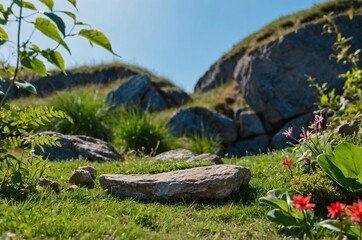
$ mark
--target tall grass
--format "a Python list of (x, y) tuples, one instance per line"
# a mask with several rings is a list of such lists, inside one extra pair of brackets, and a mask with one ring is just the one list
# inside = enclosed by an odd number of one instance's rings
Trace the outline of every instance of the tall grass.
[(114, 136), (111, 126), (115, 119), (114, 114), (109, 111), (109, 109), (102, 99), (95, 93), (89, 93), (85, 89), (79, 92), (67, 93), (60, 93), (51, 100), (50, 103), (56, 109), (61, 110), (68, 114), (73, 120), (74, 124), (73, 124), (66, 120), (61, 119), (57, 120), (52, 123), (51, 130), (66, 134), (70, 134), (85, 135), (105, 140), (106, 141), (111, 141)]
[(173, 147), (174, 143), (174, 138), (170, 134), (167, 128), (160, 123), (156, 122), (153, 114), (145, 112), (139, 109), (130, 109), (126, 110), (121, 110), (120, 115), (120, 119), (118, 125), (116, 129), (116, 133), (117, 137), (126, 150), (134, 150), (139, 153), (148, 154), (154, 154), (169, 150)]
[(214, 137), (208, 136), (205, 134), (195, 134), (194, 136), (190, 138), (190, 143), (188, 148), (192, 151), (197, 154), (207, 153), (211, 153), (216, 154), (220, 149), (221, 151), (221, 141), (218, 137)]

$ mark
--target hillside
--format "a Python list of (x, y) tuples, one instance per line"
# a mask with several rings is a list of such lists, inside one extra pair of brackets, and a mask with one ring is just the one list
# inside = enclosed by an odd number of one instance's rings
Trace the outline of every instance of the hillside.
[(287, 16), (283, 16), (243, 39), (238, 43), (234, 45), (232, 49), (220, 57), (205, 73), (198, 81), (194, 87), (195, 92), (206, 92), (221, 85), (226, 82), (234, 80), (233, 71), (236, 65), (237, 60), (260, 47), (276, 40), (281, 37), (304, 27), (309, 24), (315, 24), (325, 21), (325, 16), (331, 16), (335, 17), (339, 16), (348, 15), (354, 12), (355, 16), (362, 12), (362, 2), (355, 0), (332, 0), (314, 6), (310, 8)]

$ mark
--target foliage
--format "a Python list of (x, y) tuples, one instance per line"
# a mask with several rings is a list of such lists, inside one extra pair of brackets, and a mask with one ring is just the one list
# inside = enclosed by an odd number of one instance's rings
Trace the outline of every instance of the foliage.
[(329, 152), (325, 154), (318, 156), (317, 161), (320, 167), (335, 181), (342, 187), (351, 192), (356, 194), (362, 191), (362, 151), (359, 147), (349, 143), (342, 143), (335, 147), (334, 152)]
[[(29, 192), (34, 190), (36, 179), (40, 177), (44, 170), (45, 164), (41, 157), (35, 155), (33, 150), (36, 146), (43, 150), (43, 145), (61, 146), (56, 138), (48, 136), (36, 137), (33, 136), (33, 131), (28, 129), (32, 127), (37, 127), (48, 122), (53, 118), (68, 118), (63, 112), (54, 110), (47, 107), (29, 107), (22, 110), (18, 108), (6, 104), (2, 107), (1, 116), (0, 129), (2, 129), (0, 139), (0, 188), (1, 194), (13, 196), (17, 198), (25, 196)], [(9, 152), (10, 146), (20, 147), (24, 148), (22, 156), (19, 158)]]
[(207, 153), (211, 153), (216, 154), (221, 148), (221, 140), (217, 137), (208, 136), (205, 134), (195, 134), (194, 136), (190, 138), (190, 142), (189, 149), (192, 151), (197, 154)]
[(300, 192), (303, 195), (311, 195), (311, 201), (315, 203), (317, 207), (316, 208), (316, 212), (321, 212), (319, 211), (325, 210), (324, 206), (338, 200), (340, 201), (345, 199), (347, 197), (326, 174), (324, 171), (319, 169), (311, 174), (302, 174), (296, 175), (290, 180), (289, 187), (292, 191)]
[(121, 110), (120, 115), (119, 113), (120, 119), (117, 128), (116, 132), (117, 138), (119, 138), (126, 150), (133, 150), (140, 154), (150, 154), (152, 155), (157, 153), (166, 151), (170, 149), (173, 143), (173, 137), (169, 133), (168, 129), (164, 126), (154, 121), (154, 116), (152, 113), (148, 113), (140, 109), (129, 109), (127, 110)]
[(73, 119), (73, 123), (68, 121), (65, 119), (54, 120), (49, 127), (54, 131), (67, 134), (85, 135), (105, 140), (106, 141), (112, 141), (114, 137), (114, 133), (112, 129), (112, 124), (115, 120), (115, 115), (110, 110), (108, 106), (99, 98), (97, 94), (91, 94), (87, 91), (84, 90), (76, 93), (65, 93), (59, 94), (52, 99), (49, 103), (56, 109), (64, 112)]
[[(16, 198), (22, 197), (35, 189), (35, 180), (43, 174), (45, 164), (39, 156), (34, 155), (34, 148), (39, 147), (42, 151), (44, 145), (61, 146), (56, 138), (48, 136), (36, 136), (31, 128), (38, 127), (47, 123), (53, 118), (70, 119), (64, 112), (45, 107), (28, 107), (22, 110), (6, 103), (10, 90), (15, 86), (36, 94), (35, 87), (20, 77), (20, 72), (25, 68), (39, 75), (44, 76), (49, 74), (43, 61), (47, 61), (65, 74), (65, 66), (63, 58), (58, 48), (62, 47), (70, 53), (71, 52), (65, 40), (75, 36), (83, 37), (91, 43), (97, 44), (115, 55), (109, 41), (103, 33), (92, 29), (86, 29), (90, 26), (77, 20), (76, 15), (70, 11), (62, 11), (54, 10), (54, 0), (40, 0), (41, 6), (47, 10), (39, 10), (32, 1), (14, 0), (8, 2), (8, 6), (0, 4), (0, 47), (7, 47), (14, 50), (6, 61), (2, 60), (0, 67), (0, 76), (8, 78), (8, 84), (3, 84), (3, 90), (0, 105), (0, 114), (1, 118), (0, 125), (1, 132), (0, 141), (0, 160), (1, 194), (10, 195)], [(32, 35), (36, 31), (55, 42), (53, 48), (42, 48), (32, 41)], [(17, 34), (12, 38), (3, 27), (15, 21), (17, 28)], [(24, 23), (33, 31), (29, 38), (22, 41), (22, 32)], [(12, 146), (24, 148), (21, 157), (10, 154), (9, 150)], [(67, 25), (63, 18), (68, 18), (72, 22), (70, 31), (66, 32)], [(76, 0), (67, 0), (76, 9)], [(81, 28), (77, 34), (73, 32), (76, 28)], [(15, 67), (11, 65), (15, 63)]]

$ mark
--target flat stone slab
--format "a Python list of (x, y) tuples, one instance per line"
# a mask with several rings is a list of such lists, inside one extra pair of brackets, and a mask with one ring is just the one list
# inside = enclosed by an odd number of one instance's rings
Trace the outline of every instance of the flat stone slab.
[(154, 157), (154, 160), (159, 161), (163, 161), (182, 160), (187, 160), (191, 158), (196, 156), (192, 151), (185, 149), (174, 149), (176, 150), (172, 150), (165, 152), (159, 154)]
[(200, 167), (157, 174), (126, 175), (118, 174), (107, 174), (101, 175), (99, 180), (101, 187), (109, 193), (123, 197), (136, 197), (142, 199), (165, 199), (176, 200), (180, 199), (203, 200), (223, 199), (233, 192), (237, 191), (240, 187), (249, 183), (251, 176), (251, 170), (245, 167), (233, 165), (212, 165), (214, 166)]

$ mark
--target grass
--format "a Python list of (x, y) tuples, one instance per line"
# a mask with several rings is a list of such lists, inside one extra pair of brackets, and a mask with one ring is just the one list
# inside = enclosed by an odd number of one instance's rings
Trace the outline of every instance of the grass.
[[(279, 239), (284, 237), (283, 233), (266, 219), (267, 207), (258, 203), (258, 198), (265, 195), (268, 190), (283, 187), (289, 179), (288, 175), (282, 166), (281, 159), (292, 153), (280, 151), (258, 156), (250, 156), (239, 159), (225, 159), (225, 163), (246, 166), (251, 169), (253, 176), (248, 187), (221, 201), (197, 202), (188, 201), (172, 202), (167, 201), (159, 202), (144, 202), (136, 199), (115, 197), (106, 195), (97, 183), (94, 189), (81, 188), (73, 192), (63, 191), (58, 194), (53, 192), (45, 191), (40, 194), (31, 196), (23, 202), (15, 202), (8, 199), (0, 199), (0, 231), (15, 234), (17, 238), (43, 239), (48, 238), (64, 239), (68, 238), (83, 239), (242, 239), (246, 238), (259, 239)], [(154, 173), (205, 165), (210, 163), (187, 163), (182, 161), (170, 162), (154, 162), (148, 159), (133, 157), (128, 157), (125, 162), (92, 163), (82, 160), (63, 162), (51, 162), (45, 174), (51, 179), (59, 181), (63, 188), (70, 185), (67, 180), (73, 170), (80, 166), (93, 165), (98, 171), (98, 175), (105, 173), (121, 173), (125, 174), (138, 173)]]

